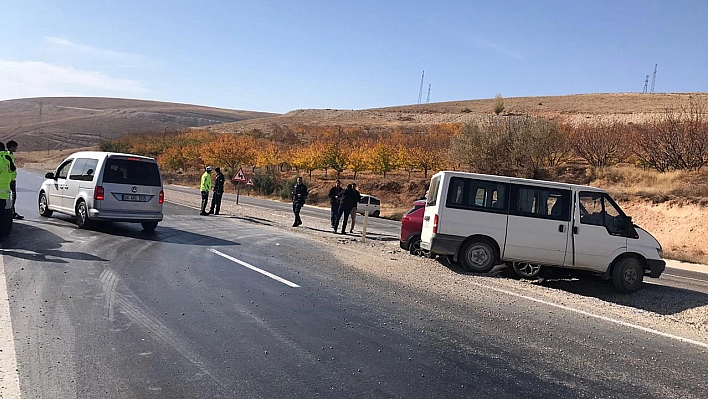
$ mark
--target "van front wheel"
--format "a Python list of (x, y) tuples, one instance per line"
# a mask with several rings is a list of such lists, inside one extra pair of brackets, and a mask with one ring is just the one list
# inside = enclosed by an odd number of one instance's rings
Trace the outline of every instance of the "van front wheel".
[(491, 244), (485, 241), (473, 241), (466, 245), (463, 249), (459, 259), (463, 267), (467, 271), (477, 273), (486, 273), (492, 270), (497, 262), (496, 252)]
[(612, 274), (612, 278), (613, 284), (616, 290), (622, 293), (631, 293), (637, 291), (642, 287), (644, 270), (639, 259), (632, 257), (626, 257), (618, 262), (613, 269)]

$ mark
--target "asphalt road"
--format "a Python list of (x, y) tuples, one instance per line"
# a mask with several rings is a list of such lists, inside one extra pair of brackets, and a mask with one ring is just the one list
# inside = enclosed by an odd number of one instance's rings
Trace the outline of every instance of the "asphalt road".
[[(202, 218), (192, 209), (166, 203), (166, 217), (154, 234), (143, 233), (138, 225), (116, 223), (91, 230), (77, 230), (70, 216), (38, 217), (35, 193), (42, 179), (36, 173), (20, 171), (18, 210), (27, 217), (16, 224), (2, 251), (22, 398), (436, 398), (705, 398), (708, 391), (708, 348), (695, 345), (495, 292), (481, 290), (477, 303), (450, 303), (431, 293), (418, 291), (356, 271), (339, 262), (336, 256), (313, 240), (268, 225), (227, 218)], [(304, 212), (324, 212), (311, 207)]]

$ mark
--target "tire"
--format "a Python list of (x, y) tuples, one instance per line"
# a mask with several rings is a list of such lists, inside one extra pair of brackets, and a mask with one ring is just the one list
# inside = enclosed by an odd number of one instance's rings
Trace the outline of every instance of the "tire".
[(53, 213), (53, 211), (49, 209), (47, 197), (45, 192), (41, 192), (39, 198), (38, 203), (38, 207), (40, 216), (45, 217), (51, 217)]
[(643, 282), (644, 270), (640, 260), (633, 257), (627, 257), (620, 260), (614, 267), (612, 271), (612, 280), (615, 290), (622, 293), (631, 293), (641, 289)]
[(497, 256), (496, 251), (493, 246), (486, 241), (478, 240), (480, 241), (472, 241), (465, 246), (460, 254), (461, 255), (459, 259), (464, 269), (469, 272), (478, 273), (486, 273), (492, 270), (497, 263)]
[(76, 224), (79, 229), (87, 229), (91, 226), (91, 221), (88, 215), (88, 209), (86, 203), (80, 200), (76, 207)]
[(155, 230), (158, 225), (158, 222), (156, 221), (152, 221), (148, 222), (141, 222), (142, 227), (144, 231), (149, 232), (151, 232)]
[(541, 265), (524, 262), (512, 262), (511, 266), (515, 273), (519, 276), (525, 279), (537, 279), (542, 267)]
[(421, 241), (421, 240), (420, 236), (416, 236), (409, 240), (409, 253), (414, 256), (419, 256), (428, 257), (430, 252), (425, 250), (420, 247)]
[(380, 213), (380, 211), (376, 210), (378, 211), (374, 211), (372, 214), (373, 217), (379, 217)]

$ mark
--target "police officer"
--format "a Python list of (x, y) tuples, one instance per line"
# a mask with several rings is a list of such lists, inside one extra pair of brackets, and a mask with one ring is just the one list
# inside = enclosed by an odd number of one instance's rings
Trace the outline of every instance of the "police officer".
[(293, 188), (292, 192), (293, 210), (295, 216), (295, 220), (293, 226), (294, 228), (302, 224), (300, 217), (300, 211), (305, 202), (308, 195), (307, 187), (304, 185), (302, 177), (297, 177), (296, 184)]
[(6, 223), (12, 223), (12, 215), (8, 215), (7, 221), (5, 217), (4, 212), (7, 205), (7, 201), (10, 199), (11, 189), (10, 187), (16, 171), (16, 167), (13, 158), (5, 149), (5, 145), (0, 141), (0, 215), (3, 216), (0, 220), (1, 225), (0, 232), (0, 241), (4, 236), (9, 226), (6, 226)]
[[(11, 172), (12, 178), (11, 182), (10, 187), (12, 194), (12, 210), (14, 219), (20, 220), (25, 218), (16, 212), (15, 204), (17, 198), (16, 183), (17, 171)], [(16, 152), (18, 145), (17, 141), (11, 140), (7, 142), (6, 146), (10, 156), (13, 164), (15, 164), (14, 152)]]
[(201, 210), (200, 215), (207, 216), (206, 207), (208, 203), (209, 192), (212, 186), (211, 175), (212, 170), (211, 166), (207, 166), (204, 173), (201, 177), (201, 184), (200, 188), (202, 200), (201, 205)]
[(225, 179), (219, 167), (217, 167), (214, 169), (217, 174), (214, 183), (212, 200), (210, 210), (208, 213), (211, 214), (219, 215), (222, 196), (223, 196)]

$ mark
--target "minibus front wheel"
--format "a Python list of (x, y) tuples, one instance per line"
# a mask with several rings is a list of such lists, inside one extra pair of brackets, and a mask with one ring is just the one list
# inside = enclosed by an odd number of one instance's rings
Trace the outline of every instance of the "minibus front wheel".
[(628, 256), (621, 259), (614, 265), (612, 272), (612, 281), (615, 289), (622, 293), (632, 293), (642, 288), (644, 271), (641, 260), (635, 257)]
[(496, 251), (492, 245), (486, 241), (480, 240), (476, 240), (468, 243), (461, 251), (459, 259), (464, 269), (469, 272), (480, 273), (487, 273), (493, 269), (497, 262), (497, 256)]

